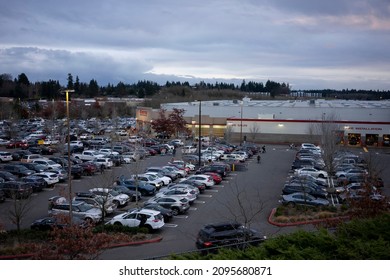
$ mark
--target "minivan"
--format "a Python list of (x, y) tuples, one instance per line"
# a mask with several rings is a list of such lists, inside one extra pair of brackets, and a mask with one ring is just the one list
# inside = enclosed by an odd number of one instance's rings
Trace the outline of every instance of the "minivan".
[(23, 162), (27, 162), (25, 163), (32, 162), (33, 162), (33, 160), (42, 158), (43, 157), (39, 154), (31, 154), (27, 155), (23, 155), (20, 161)]

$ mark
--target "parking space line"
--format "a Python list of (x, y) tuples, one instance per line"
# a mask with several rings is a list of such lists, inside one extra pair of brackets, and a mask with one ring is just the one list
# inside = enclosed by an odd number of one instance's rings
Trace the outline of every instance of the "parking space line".
[(166, 223), (165, 222), (164, 227), (174, 228), (179, 226), (177, 224)]
[(186, 215), (178, 215), (173, 217), (176, 219), (177, 218), (182, 219), (186, 219), (189, 217)]
[(211, 198), (212, 196), (213, 195), (199, 194), (198, 197), (206, 197)]
[(189, 210), (194, 211), (198, 210), (197, 209), (196, 207), (190, 207)]
[(205, 202), (206, 201), (197, 200), (195, 201), (194, 202), (194, 203), (199, 204), (204, 204)]
[(210, 189), (204, 191), (211, 192), (216, 192), (214, 193), (220, 192), (218, 190)]

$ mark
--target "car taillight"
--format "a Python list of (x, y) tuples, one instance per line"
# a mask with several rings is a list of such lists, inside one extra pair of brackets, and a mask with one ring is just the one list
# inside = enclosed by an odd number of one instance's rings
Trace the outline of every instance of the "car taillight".
[(205, 242), (203, 244), (205, 247), (209, 247), (213, 245), (212, 242)]
[(158, 219), (154, 219), (152, 222), (157, 223), (161, 221)]

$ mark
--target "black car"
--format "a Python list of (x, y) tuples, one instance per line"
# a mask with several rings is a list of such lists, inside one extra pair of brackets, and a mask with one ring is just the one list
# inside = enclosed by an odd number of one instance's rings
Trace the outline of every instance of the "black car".
[[(81, 165), (77, 164), (73, 164), (72, 163), (70, 172), (73, 179), (77, 179), (81, 178), (84, 172), (84, 168)], [(67, 171), (65, 172), (69, 172), (69, 169), (67, 165), (64, 169)]]
[(56, 163), (61, 164), (62, 167), (66, 167), (68, 165), (68, 161), (65, 159), (66, 158), (53, 156), (48, 158)]
[(327, 194), (326, 188), (314, 184), (310, 182), (294, 182), (286, 184), (283, 188), (282, 191), (283, 194), (290, 194), (298, 192), (301, 192), (309, 194), (315, 197), (326, 198), (328, 197), (328, 192)]
[(122, 185), (131, 190), (136, 191), (136, 190), (140, 192), (142, 196), (150, 196), (155, 194), (156, 192), (156, 187), (146, 182), (137, 180), (139, 181), (137, 181), (132, 179), (123, 179), (125, 180), (120, 180), (120, 185)]
[(32, 175), (31, 175), (21, 178), (22, 183), (23, 182), (26, 182), (31, 183), (33, 188), (33, 192), (37, 192), (42, 191), (45, 187), (46, 189), (48, 185), (45, 179), (41, 177)]
[(18, 180), (18, 176), (15, 175), (7, 171), (0, 171), (0, 178), (4, 179), (4, 181), (16, 181)]
[(9, 181), (0, 184), (0, 190), (1, 190), (5, 193), (6, 197), (12, 198), (15, 199), (25, 199), (29, 197), (33, 192), (33, 188), (31, 184), (27, 182), (15, 181)]
[(33, 174), (36, 173), (36, 172), (21, 165), (17, 164), (2, 164), (4, 165), (0, 165), (0, 169), (3, 171), (6, 171), (11, 173), (16, 176), (21, 177), (28, 176)]
[[(30, 226), (31, 230), (40, 230), (44, 231), (48, 230), (52, 230), (55, 228), (62, 229), (69, 226), (70, 225), (67, 221), (65, 217), (60, 218), (55, 216), (50, 216), (35, 220)], [(72, 224), (75, 225), (79, 225), (83, 227), (87, 226), (86, 225), (85, 221), (82, 220), (76, 217), (72, 217)]]
[(122, 185), (117, 185), (112, 188), (112, 189), (122, 194), (124, 194), (128, 195), (131, 199), (133, 201), (141, 200), (142, 196), (140, 192), (137, 192), (126, 187)]
[(202, 174), (206, 172), (213, 172), (218, 174), (223, 178), (227, 176), (228, 172), (225, 165), (221, 165), (217, 164), (219, 165), (210, 165), (202, 167), (196, 171), (196, 174)]
[(48, 167), (37, 163), (27, 162), (18, 162), (14, 164), (22, 165), (28, 169), (35, 171), (37, 173), (46, 171), (48, 168)]
[(170, 209), (165, 208), (158, 204), (148, 204), (150, 205), (146, 205), (142, 208), (146, 209), (155, 210), (160, 212), (164, 219), (165, 224), (166, 223), (170, 221), (172, 219), (173, 215), (173, 211)]
[(249, 245), (254, 246), (260, 244), (266, 240), (266, 236), (262, 235), (257, 231), (253, 229), (248, 228), (237, 222), (224, 222), (222, 223), (208, 224), (203, 227), (199, 232), (196, 241), (196, 247), (204, 252), (211, 252), (215, 251), (219, 248), (226, 247), (241, 248), (245, 248), (249, 246)]
[(122, 155), (114, 155), (112, 154), (108, 156), (112, 161), (114, 166), (119, 166), (126, 163)]
[[(181, 184), (187, 184), (192, 186), (198, 188), (199, 192), (202, 193), (203, 193), (206, 188), (206, 185), (201, 182), (194, 180), (184, 180), (179, 183)], [(176, 183), (171, 183), (174, 184)]]
[(6, 198), (6, 196), (4, 192), (4, 190), (3, 192), (0, 188), (0, 202), (4, 202)]
[(12, 151), (12, 155), (13, 161), (19, 161), (22, 157), (22, 156), (30, 154), (33, 154), (30, 151), (26, 150), (18, 150), (13, 152)]

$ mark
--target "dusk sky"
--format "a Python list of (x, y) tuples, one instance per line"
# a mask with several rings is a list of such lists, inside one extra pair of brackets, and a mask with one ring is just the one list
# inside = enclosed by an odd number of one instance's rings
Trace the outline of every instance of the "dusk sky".
[(31, 82), (57, 80), (65, 86), (68, 73), (87, 83), (94, 78), (100, 86), (121, 82), (132, 83), (146, 79), (162, 84), (167, 81), (188, 81), (191, 85), (201, 80), (209, 82), (232, 82), (240, 84), (242, 80), (262, 82), (269, 80), (289, 83), (292, 89), (357, 89), (390, 90), (390, 0), (329, 0), (325, 1), (303, 0), (150, 0), (139, 1), (123, 0), (114, 1), (70, 0), (66, 1), (46, 0), (35, 1), (19, 0), (0, 0), (0, 74), (9, 73), (14, 79), (21, 73), (25, 73)]

